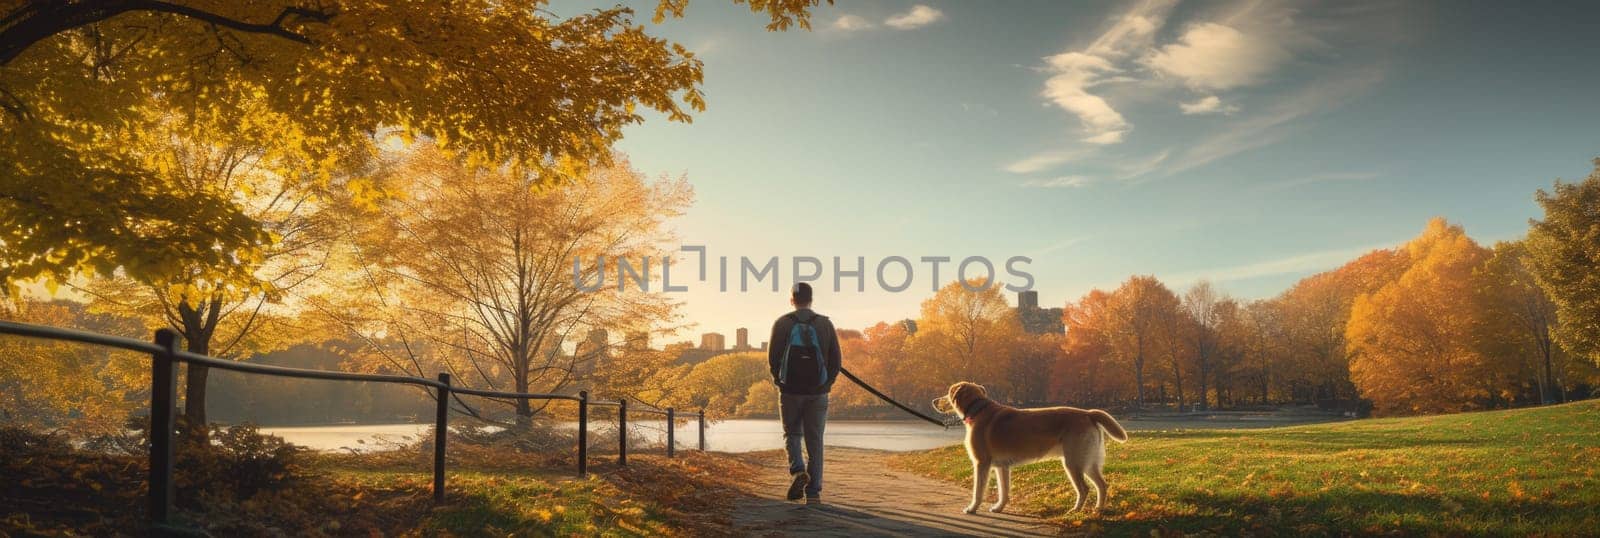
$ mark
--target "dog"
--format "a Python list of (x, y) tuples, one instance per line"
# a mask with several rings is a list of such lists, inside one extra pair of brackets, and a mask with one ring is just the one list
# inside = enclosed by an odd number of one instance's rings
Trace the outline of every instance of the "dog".
[(1089, 481), (1096, 488), (1095, 510), (1099, 509), (1107, 493), (1107, 484), (1102, 472), (1104, 460), (1104, 436), (1124, 443), (1128, 438), (1126, 430), (1106, 411), (1061, 407), (1034, 409), (1018, 409), (1003, 405), (990, 399), (985, 388), (971, 382), (957, 382), (950, 387), (947, 395), (933, 400), (933, 407), (942, 413), (958, 415), (966, 425), (965, 445), (973, 465), (973, 498), (963, 512), (973, 515), (983, 499), (990, 469), (995, 468), (998, 479), (998, 500), (990, 508), (990, 512), (1002, 512), (1009, 500), (1010, 467), (1059, 456), (1077, 494), (1072, 511), (1080, 510), (1085, 503)]

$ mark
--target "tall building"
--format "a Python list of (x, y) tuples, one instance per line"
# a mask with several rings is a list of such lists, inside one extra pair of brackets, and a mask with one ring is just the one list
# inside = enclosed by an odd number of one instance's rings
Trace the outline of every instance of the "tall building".
[(704, 350), (717, 351), (723, 351), (726, 347), (725, 337), (722, 333), (703, 333), (700, 348)]
[(1028, 291), (1018, 292), (1018, 309), (1031, 309), (1038, 308), (1038, 292), (1030, 290)]
[(648, 331), (629, 331), (625, 344), (629, 350), (640, 350), (649, 349), (650, 343), (650, 336)]
[(1027, 333), (1038, 334), (1048, 333), (1065, 334), (1063, 319), (1063, 308), (1039, 308), (1037, 291), (1030, 291), (1018, 292), (1017, 301), (1018, 305), (1016, 309), (1023, 328)]
[(749, 332), (747, 328), (738, 328), (736, 331), (736, 339), (735, 350), (747, 350), (751, 349), (748, 338)]
[(575, 350), (575, 354), (580, 357), (590, 357), (608, 354), (608, 349), (609, 334), (605, 329), (597, 328), (589, 331), (586, 338), (577, 344)]

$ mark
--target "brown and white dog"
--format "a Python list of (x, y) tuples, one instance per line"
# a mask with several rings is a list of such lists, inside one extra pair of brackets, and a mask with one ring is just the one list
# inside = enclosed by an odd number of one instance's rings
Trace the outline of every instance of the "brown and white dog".
[(1104, 458), (1104, 435), (1123, 443), (1128, 437), (1124, 428), (1105, 411), (1062, 407), (1034, 409), (1016, 409), (989, 399), (985, 387), (969, 382), (959, 382), (951, 386), (947, 395), (933, 401), (934, 408), (944, 413), (954, 413), (962, 418), (967, 430), (965, 445), (974, 467), (973, 499), (963, 512), (970, 514), (975, 512), (984, 495), (990, 470), (994, 468), (998, 477), (998, 500), (989, 510), (1000, 513), (1009, 501), (1010, 467), (1054, 457), (1060, 458), (1078, 496), (1072, 510), (1078, 510), (1084, 506), (1089, 481), (1093, 482), (1097, 492), (1095, 507), (1097, 511), (1106, 496), (1107, 485), (1102, 473)]

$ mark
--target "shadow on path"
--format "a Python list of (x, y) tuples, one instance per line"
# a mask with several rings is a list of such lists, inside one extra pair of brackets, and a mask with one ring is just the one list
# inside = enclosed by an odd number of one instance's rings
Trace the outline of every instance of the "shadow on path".
[(746, 494), (735, 507), (734, 522), (737, 533), (753, 536), (990, 536), (1014, 537), (1053, 536), (1060, 532), (1060, 527), (1040, 519), (1010, 514), (993, 514), (983, 510), (973, 516), (959, 512), (969, 502), (970, 489), (888, 469), (883, 452), (869, 450), (828, 447), (822, 505), (808, 505), (783, 500), (788, 481), (780, 453), (768, 452), (741, 455), (745, 460), (763, 467), (763, 471), (754, 484), (743, 486)]

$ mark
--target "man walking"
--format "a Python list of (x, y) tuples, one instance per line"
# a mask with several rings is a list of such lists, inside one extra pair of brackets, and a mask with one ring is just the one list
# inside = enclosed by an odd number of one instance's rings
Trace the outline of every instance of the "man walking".
[[(812, 287), (802, 281), (794, 286), (790, 302), (796, 310), (781, 317), (774, 323), (768, 351), (771, 374), (780, 391), (780, 413), (785, 440), (785, 447), (792, 479), (787, 495), (788, 500), (799, 500), (803, 494), (808, 504), (820, 503), (824, 457), (823, 436), (828, 407), (828, 395), (841, 367), (841, 358), (837, 336), (829, 319), (811, 310)], [(805, 460), (800, 456), (804, 440)]]

